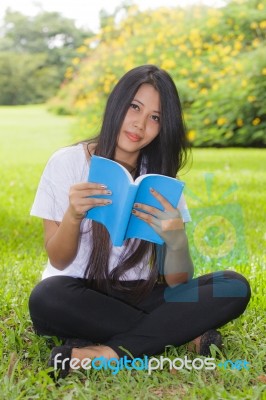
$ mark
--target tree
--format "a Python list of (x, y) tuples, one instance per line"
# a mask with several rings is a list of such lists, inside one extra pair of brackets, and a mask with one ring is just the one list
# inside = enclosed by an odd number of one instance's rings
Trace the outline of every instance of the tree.
[[(55, 94), (64, 78), (64, 74), (67, 66), (71, 63), (71, 59), (76, 56), (76, 49), (83, 44), (85, 39), (91, 36), (92, 32), (77, 28), (73, 20), (63, 17), (60, 13), (54, 12), (40, 12), (34, 17), (26, 16), (19, 12), (7, 10), (2, 26), (0, 28), (0, 83), (0, 104), (22, 104), (36, 102), (42, 102)], [(20, 91), (23, 86), (25, 94), (21, 95)]]

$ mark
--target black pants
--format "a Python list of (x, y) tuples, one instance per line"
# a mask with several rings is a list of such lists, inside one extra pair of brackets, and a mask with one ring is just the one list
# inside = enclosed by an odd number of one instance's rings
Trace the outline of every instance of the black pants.
[[(146, 355), (150, 356), (163, 352), (166, 345), (178, 346), (188, 342), (201, 335), (207, 330), (220, 327), (242, 314), (250, 300), (250, 288), (246, 279), (241, 275), (232, 271), (220, 271), (201, 276), (187, 283), (171, 288), (164, 284), (156, 284), (151, 293), (135, 306), (130, 303), (126, 294), (116, 290), (109, 295), (98, 292), (86, 286), (84, 280), (63, 276), (50, 277), (40, 282), (33, 290), (29, 300), (29, 307), (32, 320), (37, 333), (41, 335), (57, 336), (61, 338), (74, 338), (87, 339), (94, 343), (100, 343), (111, 347), (121, 357), (127, 354), (119, 346), (125, 348), (135, 357)], [(128, 286), (136, 284), (132, 281), (127, 283)]]

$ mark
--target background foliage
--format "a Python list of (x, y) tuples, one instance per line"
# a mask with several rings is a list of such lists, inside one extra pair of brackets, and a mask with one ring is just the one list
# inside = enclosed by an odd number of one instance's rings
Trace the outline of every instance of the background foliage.
[(84, 39), (90, 35), (90, 32), (76, 28), (73, 20), (63, 17), (58, 12), (47, 12), (41, 11), (34, 17), (26, 16), (19, 12), (7, 10), (2, 24), (0, 27), (0, 105), (12, 105), (34, 103), (40, 103), (45, 101), (56, 93), (64, 77), (65, 70), (76, 52), (76, 48), (82, 43)]
[(141, 12), (136, 6), (123, 5), (111, 15), (102, 14), (102, 26), (99, 33), (85, 40), (65, 72), (65, 80), (58, 94), (51, 103), (51, 108), (61, 114), (75, 113), (81, 117), (77, 135), (79, 139), (97, 133), (106, 99), (110, 91), (119, 78), (128, 70), (136, 66), (149, 63), (157, 65), (165, 69), (172, 75), (179, 91), (183, 105), (188, 129), (188, 137), (194, 146), (266, 146), (266, 108), (265, 103), (266, 79), (266, 55), (264, 45), (266, 25), (266, 8), (261, 0), (233, 0), (222, 8), (212, 8), (201, 6), (186, 8), (163, 8)]

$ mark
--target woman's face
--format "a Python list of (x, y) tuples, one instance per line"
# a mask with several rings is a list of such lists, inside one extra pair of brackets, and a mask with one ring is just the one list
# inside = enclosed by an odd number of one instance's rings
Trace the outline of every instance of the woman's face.
[(141, 149), (151, 143), (155, 137), (159, 134), (160, 128), (160, 98), (159, 93), (151, 84), (142, 84), (135, 95), (127, 112), (120, 131), (117, 144), (115, 158), (119, 160), (127, 162), (132, 165), (136, 162), (138, 156)]

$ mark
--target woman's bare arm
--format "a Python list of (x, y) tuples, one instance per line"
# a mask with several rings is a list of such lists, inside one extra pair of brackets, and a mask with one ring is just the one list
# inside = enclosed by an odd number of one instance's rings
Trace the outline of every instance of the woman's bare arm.
[(64, 215), (63, 220), (59, 223), (55, 221), (48, 220), (44, 220), (44, 233), (45, 247), (50, 261), (53, 266), (58, 269), (61, 270), (65, 269), (73, 260), (76, 256), (78, 249), (80, 234), (80, 224), (86, 212), (90, 209), (96, 206), (104, 206), (110, 204), (110, 201), (102, 198), (91, 198), (88, 196), (110, 194), (107, 189), (107, 188), (100, 184), (90, 183), (81, 183), (72, 186), (69, 195), (69, 207)]

